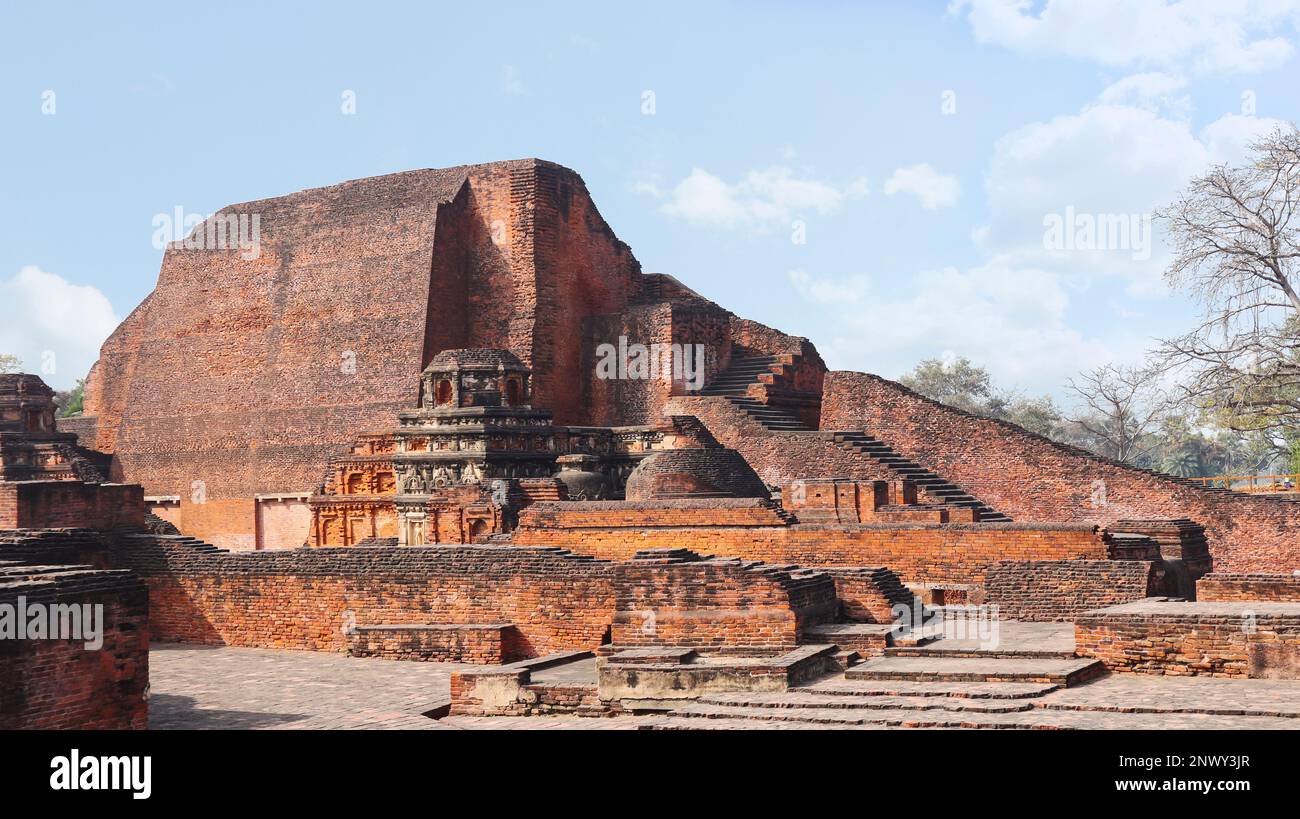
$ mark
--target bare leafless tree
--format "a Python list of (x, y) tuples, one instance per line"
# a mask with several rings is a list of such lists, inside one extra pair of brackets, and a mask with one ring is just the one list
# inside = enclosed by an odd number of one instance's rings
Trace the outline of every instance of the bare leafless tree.
[(1217, 414), (1219, 421), (1235, 429), (1260, 430), (1293, 427), (1300, 422), (1300, 212), (1300, 131), (1293, 126), (1275, 131), (1251, 146), (1251, 161), (1242, 167), (1217, 166), (1191, 182), (1178, 201), (1156, 214), (1167, 226), (1176, 256), (1165, 275), (1172, 286), (1190, 291), (1199, 301), (1203, 311), (1200, 324), (1186, 335), (1163, 342), (1158, 361), (1179, 375), (1186, 397)]
[(1146, 456), (1160, 441), (1154, 434), (1171, 408), (1169, 393), (1161, 386), (1161, 370), (1149, 367), (1130, 367), (1108, 364), (1068, 381), (1067, 387), (1080, 397), (1083, 411), (1066, 419), (1081, 428), (1106, 455), (1121, 461), (1134, 462)]

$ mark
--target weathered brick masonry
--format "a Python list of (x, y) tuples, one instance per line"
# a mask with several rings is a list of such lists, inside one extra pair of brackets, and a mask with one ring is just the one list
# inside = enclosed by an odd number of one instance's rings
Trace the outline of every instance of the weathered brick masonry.
[(1158, 598), (1085, 612), (1076, 618), (1076, 652), (1081, 656), (1099, 658), (1110, 671), (1169, 675), (1299, 679), (1300, 675), (1300, 603), (1229, 602), (1166, 602)]
[(985, 578), (984, 603), (999, 606), (999, 618), (1026, 621), (1070, 621), (1087, 610), (1140, 600), (1161, 593), (1163, 574), (1159, 561), (1131, 560), (1070, 561), (999, 561), (990, 567)]
[(694, 553), (685, 549), (643, 550), (615, 569), (617, 605), (612, 642), (617, 645), (659, 645), (700, 648), (755, 647), (770, 649), (794, 648), (805, 628), (835, 619), (838, 607), (835, 583), (827, 574), (789, 566), (771, 566), (751, 561), (720, 559), (702, 560)]
[(709, 646), (792, 646), (804, 626), (833, 618), (836, 605), (833, 580), (825, 574), (731, 559), (703, 559), (689, 552), (641, 555), (637, 560), (615, 563), (548, 547), (487, 546), (399, 547), (380, 546), (245, 553), (198, 547), (164, 537), (138, 535), (125, 538), (114, 553), (117, 564), (135, 570), (149, 585), (153, 632), (156, 640), (337, 651), (349, 647), (345, 625), (498, 624), (514, 626), (501, 656), (532, 657), (565, 650), (594, 649), (604, 642)]
[(927, 524), (791, 525), (771, 502), (759, 499), (661, 501), (654, 503), (587, 502), (539, 503), (525, 509), (511, 539), (518, 544), (555, 546), (605, 559), (628, 559), (638, 550), (652, 548), (686, 548), (705, 553), (810, 566), (886, 566), (908, 583), (982, 584), (988, 566), (1000, 560), (1105, 560), (1111, 557), (1103, 531), (1091, 524)]
[(1196, 585), (1198, 602), (1250, 601), (1300, 602), (1300, 576), (1276, 574), (1215, 572), (1200, 578)]
[[(168, 248), (155, 289), (106, 342), (86, 385), (86, 414), (64, 425), (85, 444), (113, 455), (113, 476), (143, 484), (149, 496), (179, 496), (178, 528), (227, 548), (253, 549), (256, 496), (309, 492), (322, 482), (327, 462), (363, 433), (392, 428), (398, 411), (417, 404), (420, 372), (439, 351), (456, 348), (507, 348), (532, 368), (535, 405), (552, 410), (557, 424), (636, 424), (658, 421), (664, 400), (685, 386), (654, 381), (595, 382), (592, 363), (595, 346), (628, 334), (630, 343), (689, 343), (707, 346), (709, 373), (729, 360), (734, 339), (748, 353), (808, 344), (736, 317), (664, 276), (644, 276), (636, 259), (600, 216), (580, 176), (562, 166), (531, 159), (380, 176), (227, 207), (219, 215), (260, 216), (260, 251)], [(264, 542), (301, 544), (306, 534), (301, 508), (296, 515), (270, 516), (266, 524), (288, 530), (263, 532)]]
[[(147, 723), (148, 647), (148, 593), (143, 582), (126, 572), (93, 570), (88, 567), (25, 565), (0, 562), (0, 606), (17, 608), (21, 597), (29, 611), (35, 606), (103, 605), (102, 646), (88, 650), (85, 639), (0, 639), (0, 729), (144, 729)], [(4, 550), (0, 554), (5, 560), (15, 556), (14, 551)]]
[(1057, 443), (1004, 422), (977, 417), (934, 402), (894, 382), (864, 373), (834, 372), (827, 375), (822, 407), (822, 429), (862, 429), (930, 469), (947, 477), (992, 506), (1019, 520), (1087, 521), (1107, 525), (1126, 518), (1189, 518), (1206, 527), (1216, 568), (1231, 571), (1274, 571), (1300, 568), (1300, 503), (1200, 488), (1183, 481), (1101, 458), (1080, 449)]
[(148, 582), (153, 609), (152, 626), (156, 640), (258, 647), (343, 651), (347, 645), (345, 625), (444, 623), (511, 623), (517, 628), (521, 652), (529, 656), (571, 648), (598, 647), (612, 621), (614, 598), (609, 564), (556, 550), (503, 547), (363, 547), (244, 553), (169, 544), (166, 538), (140, 537), (125, 545), (117, 552), (118, 564), (135, 570)]
[(144, 525), (143, 491), (138, 484), (104, 484), (65, 480), (59, 481), (0, 482), (0, 530), (28, 529), (77, 528), (83, 527), (104, 529)]

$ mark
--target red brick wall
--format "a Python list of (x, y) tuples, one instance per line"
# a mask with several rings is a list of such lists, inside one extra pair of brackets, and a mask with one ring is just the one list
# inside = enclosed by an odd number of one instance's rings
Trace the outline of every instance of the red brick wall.
[(613, 633), (614, 640), (634, 644), (683, 641), (698, 646), (792, 646), (800, 628), (834, 614), (834, 584), (829, 576), (732, 560), (701, 560), (698, 555), (673, 555), (672, 559), (609, 563), (550, 549), (504, 546), (442, 547), (363, 547), (246, 553), (206, 551), (147, 537), (125, 540), (114, 554), (118, 565), (137, 571), (149, 585), (155, 640), (339, 651), (348, 646), (344, 625), (419, 624), (513, 624), (518, 637), (510, 655), (538, 656), (564, 650), (595, 649)]
[(88, 651), (83, 640), (0, 640), (0, 730), (23, 729), (144, 729), (147, 725), (148, 646), (149, 642), (148, 598), (144, 584), (124, 572), (66, 573), (47, 571), (25, 576), (23, 568), (0, 569), (0, 604), (16, 607), (20, 594), (28, 604), (103, 604), (103, 642), (100, 648)]
[(1300, 679), (1300, 605), (1270, 603), (1172, 603), (1146, 601), (1084, 613), (1075, 620), (1076, 654), (1101, 660), (1110, 671), (1182, 676)]
[(992, 565), (985, 578), (984, 603), (998, 606), (1000, 619), (1028, 621), (1071, 621), (1082, 612), (1143, 599), (1160, 593), (1163, 575), (1158, 562), (1126, 560), (1075, 560), (1071, 561), (1001, 561)]
[(976, 417), (933, 402), (893, 382), (865, 373), (833, 372), (827, 376), (822, 413), (822, 429), (862, 429), (918, 463), (956, 483), (996, 509), (1018, 519), (1080, 521), (1108, 524), (1126, 518), (1189, 518), (1206, 527), (1216, 568), (1234, 571), (1273, 571), (1300, 568), (1300, 504), (1233, 493), (1216, 493), (1104, 459), (1032, 434), (1012, 424)]
[(38, 482), (0, 483), (0, 529), (90, 528), (99, 529), (144, 525), (144, 504), (142, 487), (131, 484), (111, 485), (91, 484), (75, 481), (42, 481)]
[(816, 432), (802, 433), (773, 433), (768, 431), (723, 397), (673, 397), (667, 406), (667, 413), (675, 415), (690, 415), (699, 418), (722, 445), (740, 452), (765, 482), (774, 485), (784, 485), (798, 479), (834, 477), (862, 480), (888, 480), (896, 476), (891, 470), (834, 442), (830, 435)]
[(1294, 575), (1251, 573), (1224, 573), (1216, 572), (1200, 577), (1196, 583), (1197, 601), (1202, 602), (1231, 601), (1251, 601), (1300, 602), (1300, 576)]
[(324, 549), (250, 553), (208, 552), (146, 541), (121, 550), (118, 564), (137, 570), (149, 584), (156, 640), (262, 647), (341, 651), (346, 647), (345, 616), (360, 625), (400, 623), (513, 623), (519, 631), (522, 652), (530, 656), (573, 648), (598, 647), (613, 617), (613, 593), (609, 565), (546, 551), (500, 547), (392, 547)]
[(468, 624), (448, 626), (436, 626), (413, 629), (392, 628), (372, 629), (361, 628), (348, 637), (348, 655), (387, 659), (469, 663), (476, 664), (503, 664), (519, 659), (518, 635), (513, 626)]
[(774, 525), (771, 508), (757, 501), (682, 501), (653, 504), (625, 504), (617, 502), (538, 503), (523, 511), (512, 537), (517, 544), (556, 546), (606, 559), (628, 559), (638, 550), (653, 548), (688, 548), (704, 553), (810, 566), (886, 566), (907, 582), (982, 583), (987, 566), (1000, 560), (1104, 560), (1110, 556), (1101, 531), (1089, 524), (1040, 524)]
[(751, 647), (774, 649), (794, 648), (804, 628), (834, 619), (838, 607), (834, 582), (828, 575), (783, 567), (751, 566), (736, 560), (718, 559), (702, 560), (688, 551), (684, 560), (670, 552), (660, 558), (655, 551), (643, 551), (633, 560), (619, 565), (615, 574), (617, 609), (612, 635), (614, 644), (631, 646), (660, 645), (706, 648)]

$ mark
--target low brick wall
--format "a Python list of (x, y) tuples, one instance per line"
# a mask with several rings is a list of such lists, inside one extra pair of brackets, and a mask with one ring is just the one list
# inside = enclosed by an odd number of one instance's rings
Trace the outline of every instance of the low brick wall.
[[(1041, 437), (1007, 422), (975, 416), (925, 398), (902, 385), (870, 374), (838, 371), (825, 375), (821, 429), (863, 430), (911, 460), (949, 480), (983, 502), (1017, 520), (1089, 521), (1106, 526), (1133, 519), (1189, 519), (1204, 525), (1215, 567), (1230, 571), (1289, 571), (1300, 568), (1300, 504), (1245, 493), (1212, 491), (1157, 473), (1146, 471)], [(1184, 555), (1196, 571), (1197, 554)], [(762, 476), (761, 461), (750, 458)]]
[[(680, 502), (661, 501), (659, 511), (617, 502), (541, 503), (524, 510), (511, 540), (516, 544), (555, 546), (605, 559), (628, 559), (638, 550), (652, 548), (687, 548), (705, 553), (808, 566), (887, 566), (909, 585), (916, 583), (982, 584), (987, 567), (1000, 560), (1105, 560), (1111, 556), (1102, 531), (1092, 524), (988, 523), (974, 524), (859, 524), (811, 525), (758, 519), (759, 501), (712, 501), (711, 506), (679, 507)], [(743, 523), (739, 516), (752, 514), (756, 519)]]
[(1211, 573), (1200, 578), (1196, 583), (1197, 599), (1202, 602), (1227, 601), (1257, 601), (1300, 602), (1300, 576), (1288, 574), (1240, 573)]
[(613, 623), (612, 642), (616, 645), (642, 646), (657, 645), (700, 648), (751, 647), (770, 649), (793, 649), (807, 627), (834, 620), (838, 607), (835, 583), (828, 574), (786, 566), (772, 566), (725, 558), (704, 560), (688, 550), (647, 550), (615, 568), (617, 612)]
[(147, 725), (149, 610), (146, 585), (125, 571), (87, 571), (88, 567), (0, 565), (0, 605), (15, 613), (21, 602), (30, 617), (36, 606), (103, 606), (100, 626), (102, 646), (87, 648), (85, 639), (0, 639), (0, 729), (144, 729)]
[(1175, 676), (1200, 676), (1254, 678), (1300, 679), (1300, 603), (1224, 602), (1168, 602), (1159, 598), (1086, 612), (1075, 619), (1076, 654), (1101, 660), (1109, 670)]
[(143, 488), (133, 484), (98, 484), (79, 481), (50, 480), (11, 483), (0, 481), (0, 529), (38, 529), (68, 527), (103, 529), (131, 526), (144, 526)]
[(125, 540), (114, 555), (118, 565), (138, 572), (149, 585), (155, 639), (165, 641), (338, 651), (347, 647), (346, 627), (359, 624), (512, 623), (519, 631), (521, 652), (531, 656), (571, 648), (594, 648), (603, 641), (614, 611), (611, 564), (551, 549), (499, 547), (364, 547), (254, 552), (205, 550), (159, 538), (138, 537)]
[(156, 640), (337, 651), (348, 648), (346, 629), (358, 625), (511, 624), (517, 632), (518, 642), (502, 650), (510, 656), (534, 657), (565, 650), (593, 650), (608, 640), (637, 645), (660, 643), (703, 646), (792, 646), (801, 629), (834, 616), (834, 582), (825, 574), (734, 559), (706, 559), (686, 550), (641, 555), (638, 560), (615, 563), (554, 548), (492, 545), (419, 547), (379, 546), (256, 552), (234, 552), (190, 545), (165, 536), (124, 537), (113, 556), (117, 565), (139, 572), (149, 586)]
[(840, 617), (857, 622), (882, 624), (895, 622), (894, 606), (902, 606), (910, 610), (913, 605), (913, 595), (892, 571), (883, 567), (832, 567), (820, 567), (833, 578), (840, 603)]
[(985, 578), (984, 603), (999, 606), (999, 618), (1012, 620), (1069, 622), (1085, 611), (1144, 599), (1159, 593), (1163, 574), (1158, 561), (1118, 560), (1075, 560), (1071, 561), (1001, 561), (991, 566)]
[(519, 641), (516, 629), (510, 624), (383, 624), (357, 627), (348, 637), (347, 653), (351, 656), (389, 659), (482, 664), (501, 664), (520, 659)]
[(51, 529), (37, 531), (27, 530), (0, 531), (0, 561), (10, 561), (32, 565), (85, 565), (103, 569), (112, 568), (111, 552), (115, 537), (110, 533), (86, 529)]

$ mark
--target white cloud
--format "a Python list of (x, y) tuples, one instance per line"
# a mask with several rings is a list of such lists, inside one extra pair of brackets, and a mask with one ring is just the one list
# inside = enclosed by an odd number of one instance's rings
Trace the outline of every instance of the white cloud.
[(1295, 29), (1300, 18), (1300, 0), (1237, 0), (1231, 3), (1200, 0), (1046, 0), (1038, 11), (1028, 0), (953, 0), (948, 9), (953, 15), (965, 14), (977, 41), (1006, 47), (1025, 54), (1058, 55), (1090, 60), (1109, 66), (1183, 66), (1198, 72), (1255, 72), (1277, 68), (1291, 58), (1295, 49), (1290, 41), (1277, 33), (1286, 28)]
[(1216, 163), (1239, 164), (1243, 162), (1249, 153), (1249, 146), (1276, 128), (1285, 127), (1286, 123), (1277, 119), (1230, 114), (1222, 117), (1201, 130), (1200, 139), (1206, 149), (1210, 161)]
[(1190, 98), (1185, 95), (1174, 96), (1174, 92), (1186, 88), (1187, 82), (1183, 76), (1156, 72), (1148, 72), (1128, 76), (1107, 87), (1099, 96), (1101, 104), (1129, 106), (1154, 110), (1165, 110), (1183, 117), (1190, 109)]
[[(832, 367), (849, 367), (896, 375), (910, 370), (920, 359), (956, 352), (986, 366), (1000, 383), (1038, 391), (1057, 390), (1069, 374), (1126, 355), (1136, 356), (1142, 341), (1108, 336), (1110, 344), (1083, 335), (1068, 324), (1069, 293), (1064, 278), (1044, 270), (988, 265), (963, 271), (951, 267), (917, 274), (905, 291), (893, 280), (878, 288), (869, 276), (824, 278), (793, 270), (788, 277), (801, 296), (829, 309), (837, 331), (823, 351)], [(834, 312), (836, 303), (845, 308)]]
[(501, 80), (503, 93), (512, 96), (523, 96), (526, 92), (526, 88), (521, 78), (520, 73), (517, 67), (513, 65), (507, 64), (502, 67)]
[[(829, 343), (819, 345), (831, 366), (864, 369), (888, 375), (907, 372), (921, 359), (953, 351), (986, 366), (1000, 383), (1029, 390), (1059, 392), (1066, 377), (1104, 362), (1139, 362), (1153, 335), (1161, 333), (1170, 305), (1161, 274), (1168, 261), (1156, 222), (1143, 229), (1151, 253), (1139, 257), (1137, 244), (1111, 249), (1049, 248), (1045, 243), (1045, 218), (1052, 213), (1143, 218), (1173, 199), (1192, 176), (1202, 173), (1214, 162), (1241, 162), (1247, 145), (1279, 121), (1229, 114), (1196, 131), (1187, 118), (1173, 118), (1168, 100), (1184, 86), (1181, 77), (1152, 73), (1119, 80), (1082, 111), (1030, 124), (1007, 133), (996, 142), (985, 178), (989, 220), (971, 233), (985, 260), (976, 266), (925, 271), (913, 277), (821, 276), (801, 268), (787, 274), (793, 289), (823, 314)], [(883, 187), (887, 193), (910, 188), (897, 173)], [(1133, 296), (1167, 295), (1161, 301), (1133, 302)]]
[[(1192, 176), (1204, 172), (1212, 162), (1240, 162), (1248, 144), (1279, 121), (1228, 114), (1195, 133), (1187, 120), (1167, 118), (1152, 108), (1100, 103), (1073, 114), (1029, 124), (998, 139), (985, 181), (991, 221), (975, 232), (977, 242), (998, 262), (1013, 267), (1042, 267), (1079, 278), (1114, 274), (1128, 276), (1132, 295), (1153, 295), (1164, 291), (1161, 275), (1168, 261), (1158, 223), (1151, 223), (1152, 233), (1145, 228), (1146, 249), (1135, 240), (1123, 246), (1063, 249), (1045, 246), (1048, 221), (1069, 215), (1126, 219), (1130, 225), (1141, 225), (1158, 208), (1172, 201)], [(1107, 89), (1112, 100), (1175, 85), (1149, 78)]]
[(869, 291), (871, 283), (868, 277), (860, 275), (841, 280), (820, 278), (814, 278), (802, 269), (790, 270), (787, 275), (790, 281), (805, 299), (820, 304), (837, 304), (856, 303)]
[(54, 388), (68, 388), (85, 375), (98, 357), (100, 346), (120, 321), (105, 295), (93, 286), (72, 284), (60, 276), (46, 272), (35, 266), (25, 266), (16, 275), (0, 283), (0, 303), (5, 305), (7, 320), (0, 328), (0, 352), (18, 356), (22, 361), (22, 369), (42, 376)]
[[(788, 223), (798, 215), (809, 212), (828, 213), (835, 211), (848, 199), (867, 195), (866, 179), (855, 180), (842, 189), (824, 182), (800, 178), (788, 167), (777, 167), (749, 172), (738, 182), (730, 183), (698, 167), (671, 190), (668, 200), (660, 207), (663, 213), (702, 226), (731, 228), (747, 226), (758, 227)], [(641, 183), (636, 189), (653, 194), (659, 191), (653, 184)]]
[(956, 177), (939, 173), (926, 162), (915, 165), (897, 168), (883, 186), (884, 194), (891, 195), (901, 192), (915, 195), (925, 209), (934, 210), (954, 205), (960, 195), (960, 183)]

